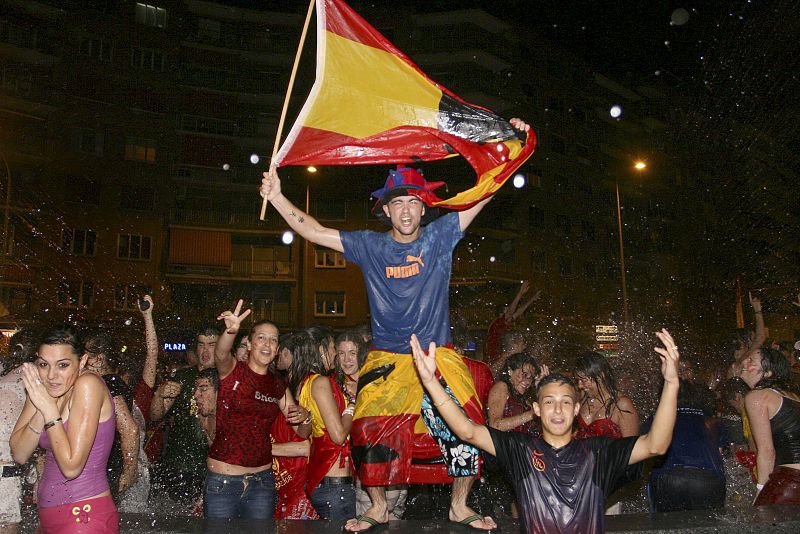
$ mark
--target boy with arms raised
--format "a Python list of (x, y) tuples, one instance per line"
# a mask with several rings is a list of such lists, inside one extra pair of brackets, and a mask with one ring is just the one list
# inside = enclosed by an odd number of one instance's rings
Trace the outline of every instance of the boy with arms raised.
[(628, 466), (665, 453), (670, 445), (677, 409), (679, 353), (672, 337), (666, 330), (655, 333), (665, 348), (656, 347), (655, 351), (660, 355), (664, 386), (650, 432), (644, 435), (618, 439), (606, 438), (572, 439), (573, 422), (580, 409), (576, 387), (570, 379), (562, 375), (552, 373), (539, 383), (534, 411), (542, 420), (542, 433), (540, 437), (510, 432), (504, 432), (473, 423), (452, 400), (437, 378), (435, 344), (431, 343), (427, 355), (423, 350), (416, 336), (412, 334), (411, 345), (414, 359), (421, 381), (431, 398), (432, 404), (458, 438), (495, 456), (514, 486), (524, 531), (530, 533), (602, 533), (605, 499), (619, 484)]

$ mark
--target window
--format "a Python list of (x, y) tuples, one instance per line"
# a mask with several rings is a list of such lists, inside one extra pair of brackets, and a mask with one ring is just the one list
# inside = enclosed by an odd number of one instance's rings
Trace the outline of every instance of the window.
[(163, 71), (164, 61), (163, 53), (157, 50), (148, 48), (133, 48), (131, 51), (131, 66), (135, 68), (156, 71), (158, 72)]
[(315, 316), (344, 316), (346, 308), (345, 292), (315, 292)]
[(146, 139), (134, 137), (129, 137), (126, 139), (125, 154), (125, 159), (134, 161), (155, 162), (156, 160), (156, 150), (155, 141), (151, 139)]
[(99, 181), (81, 176), (64, 176), (64, 197), (66, 201), (86, 205), (90, 205), (95, 206), (99, 205), (100, 197), (101, 185)]
[(103, 156), (103, 133), (90, 128), (72, 128), (72, 134), (71, 145), (73, 149), (84, 153), (99, 156)]
[(155, 203), (155, 190), (150, 187), (123, 186), (120, 198), (120, 208), (141, 211), (150, 211), (154, 209)]
[(346, 263), (343, 253), (325, 248), (315, 248), (315, 268), (346, 268)]
[(31, 295), (32, 291), (30, 287), (6, 286), (0, 286), (0, 302), (4, 303), (11, 314), (24, 315), (30, 313), (31, 299)]
[(596, 241), (596, 229), (595, 225), (591, 222), (585, 220), (581, 220), (581, 230), (584, 237), (591, 241)]
[(151, 252), (151, 237), (131, 234), (118, 234), (117, 255), (118, 258), (137, 260), (149, 260)]
[(533, 251), (531, 255), (531, 265), (533, 272), (538, 273), (542, 273), (546, 272), (546, 255), (544, 251)]
[(566, 256), (560, 256), (558, 261), (559, 265), (559, 274), (563, 277), (567, 278), (572, 276), (573, 272), (572, 267), (572, 261), (570, 257)]
[(545, 215), (544, 210), (535, 206), (529, 206), (529, 227), (532, 229), (538, 229), (544, 227), (545, 221)]
[(566, 143), (564, 138), (560, 136), (555, 134), (551, 134), (550, 139), (550, 147), (552, 151), (561, 154), (566, 154)]
[(135, 8), (135, 19), (137, 23), (159, 28), (165, 28), (166, 24), (166, 18), (167, 14), (166, 9), (151, 5), (137, 2)]
[(558, 233), (562, 235), (569, 236), (571, 233), (571, 221), (569, 217), (558, 213), (555, 217), (555, 228)]
[(79, 46), (79, 54), (88, 57), (95, 59), (102, 62), (111, 62), (113, 59), (113, 53), (114, 47), (113, 43), (105, 39), (85, 37), (81, 39)]
[(589, 161), (589, 149), (586, 145), (580, 144), (576, 144), (576, 153), (577, 157), (583, 160)]
[(125, 285), (117, 285), (115, 288), (115, 292), (114, 309), (138, 309), (138, 299), (147, 294), (151, 294), (151, 289), (146, 286), (134, 284), (129, 284)]
[(85, 229), (64, 229), (62, 233), (62, 251), (70, 253), (74, 255), (83, 256), (94, 256), (96, 247), (96, 235), (94, 231)]
[(586, 280), (592, 282), (596, 282), (597, 278), (596, 268), (593, 262), (586, 262), (584, 265), (584, 276)]
[(63, 307), (78, 308), (85, 308), (90, 307), (93, 299), (93, 283), (82, 281), (60, 281), (58, 289), (58, 304)]

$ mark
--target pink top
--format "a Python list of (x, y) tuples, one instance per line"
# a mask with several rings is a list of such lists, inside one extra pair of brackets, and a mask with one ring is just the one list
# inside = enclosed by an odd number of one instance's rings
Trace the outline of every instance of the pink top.
[[(67, 480), (62, 473), (55, 459), (47, 432), (43, 431), (39, 442), (40, 446), (46, 450), (46, 455), (44, 471), (38, 487), (38, 507), (43, 508), (59, 506), (78, 501), (94, 496), (109, 490), (107, 475), (107, 462), (114, 440), (116, 419), (113, 399), (111, 403), (112, 411), (111, 416), (105, 421), (99, 422), (95, 439), (83, 470), (77, 477), (71, 480)], [(65, 432), (69, 421), (64, 421)]]

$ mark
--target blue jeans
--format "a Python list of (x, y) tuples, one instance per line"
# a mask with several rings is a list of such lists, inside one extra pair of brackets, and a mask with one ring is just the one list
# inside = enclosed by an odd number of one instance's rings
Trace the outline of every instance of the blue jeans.
[(313, 492), (310, 500), (320, 518), (332, 520), (345, 520), (353, 518), (356, 514), (355, 501), (355, 489), (353, 483), (345, 484), (327, 485), (325, 478), (322, 482)]
[(271, 468), (257, 473), (236, 476), (218, 474), (211, 471), (207, 472), (204, 490), (204, 517), (212, 518), (272, 519), (274, 515), (276, 499), (275, 479)]

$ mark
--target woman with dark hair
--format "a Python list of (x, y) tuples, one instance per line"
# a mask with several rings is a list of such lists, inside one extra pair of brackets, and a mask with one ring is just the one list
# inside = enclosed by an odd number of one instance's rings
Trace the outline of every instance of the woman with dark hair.
[(337, 337), (335, 342), (336, 350), (336, 363), (337, 381), (347, 396), (349, 401), (354, 403), (356, 398), (359, 373), (368, 353), (368, 349), (365, 349), (363, 342), (363, 336), (358, 332), (351, 330), (342, 333)]
[(213, 353), (220, 381), (217, 403), (215, 435), (208, 454), (206, 481), (203, 498), (205, 518), (269, 519), (274, 517), (277, 497), (274, 474), (270, 430), (278, 414), (282, 413), (298, 435), (306, 438), (310, 429), (308, 412), (297, 404), (282, 378), (272, 371), (272, 365), (279, 351), (279, 328), (269, 320), (258, 321), (252, 326), (249, 336), (250, 353), (246, 362), (239, 362), (232, 354), (233, 343), (243, 320), (250, 315), (251, 310), (242, 311), (243, 300), (239, 300), (236, 307), (219, 315), (217, 319), (225, 321), (225, 328), (218, 339)]
[(755, 500), (754, 505), (779, 504), (800, 504), (800, 396), (786, 390), (786, 382), (789, 376), (789, 363), (778, 350), (762, 347), (751, 352), (742, 363), (741, 378), (752, 388), (745, 398), (745, 404), (756, 448), (757, 486), (759, 493)]
[(527, 396), (529, 390), (539, 373), (537, 362), (531, 357), (524, 353), (515, 353), (507, 358), (499, 378), (492, 387), (489, 393), (487, 410), (488, 420), (488, 426), (500, 430), (520, 432), (533, 432), (535, 415)]
[[(319, 518), (305, 492), (310, 444), (310, 439), (299, 437), (283, 415), (279, 414), (273, 423), (270, 432), (273, 450), (273, 471), (275, 475), (277, 498), (275, 519), (290, 519), (303, 520)], [(281, 335), (278, 355), (275, 365), (279, 372), (284, 373), (292, 393), (296, 395), (296, 384), (292, 379), (290, 368), (294, 359), (293, 354), (302, 336), (295, 334)]]
[(629, 398), (618, 393), (615, 376), (605, 357), (598, 352), (588, 352), (578, 357), (574, 367), (574, 372), (577, 384), (582, 393), (578, 427), (575, 437), (579, 439), (589, 437), (624, 437), (639, 435), (639, 425), (638, 414), (632, 402)]
[[(713, 416), (715, 400), (711, 392), (681, 378), (676, 421), (668, 454), (661, 458), (660, 464), (652, 470), (648, 483), (648, 496), (651, 512), (663, 512), (723, 508), (725, 503), (726, 487), (723, 459), (720, 450), (720, 421)], [(652, 418), (645, 425), (645, 434), (649, 429)]]
[(293, 354), (291, 373), (293, 383), (300, 377), (298, 402), (311, 412), (311, 448), (307, 475), (306, 492), (319, 516), (324, 519), (345, 520), (355, 516), (355, 495), (349, 439), (355, 405), (345, 394), (333, 375), (327, 357), (328, 337), (313, 327), (299, 334), (298, 343)]
[(110, 493), (106, 470), (108, 458), (113, 444), (115, 425), (114, 403), (104, 381), (96, 374), (83, 372), (88, 358), (81, 335), (70, 326), (48, 329), (40, 339), (34, 364), (23, 363), (23, 380), (28, 396), (11, 438), (10, 444), (14, 460), (21, 464), (26, 463), (38, 445), (46, 450), (44, 471), (38, 487), (38, 507), (41, 532), (62, 534), (72, 532), (118, 533), (118, 513)]
[(118, 375), (121, 359), (117, 341), (109, 334), (101, 333), (88, 338), (86, 345), (86, 352), (88, 356), (86, 368), (102, 377), (112, 396), (115, 405), (116, 421), (116, 429), (114, 443), (108, 464), (108, 476), (112, 496), (117, 504), (127, 490), (136, 482), (138, 457), (140, 444), (140, 432), (143, 432), (132, 416), (133, 404), (133, 389)]

